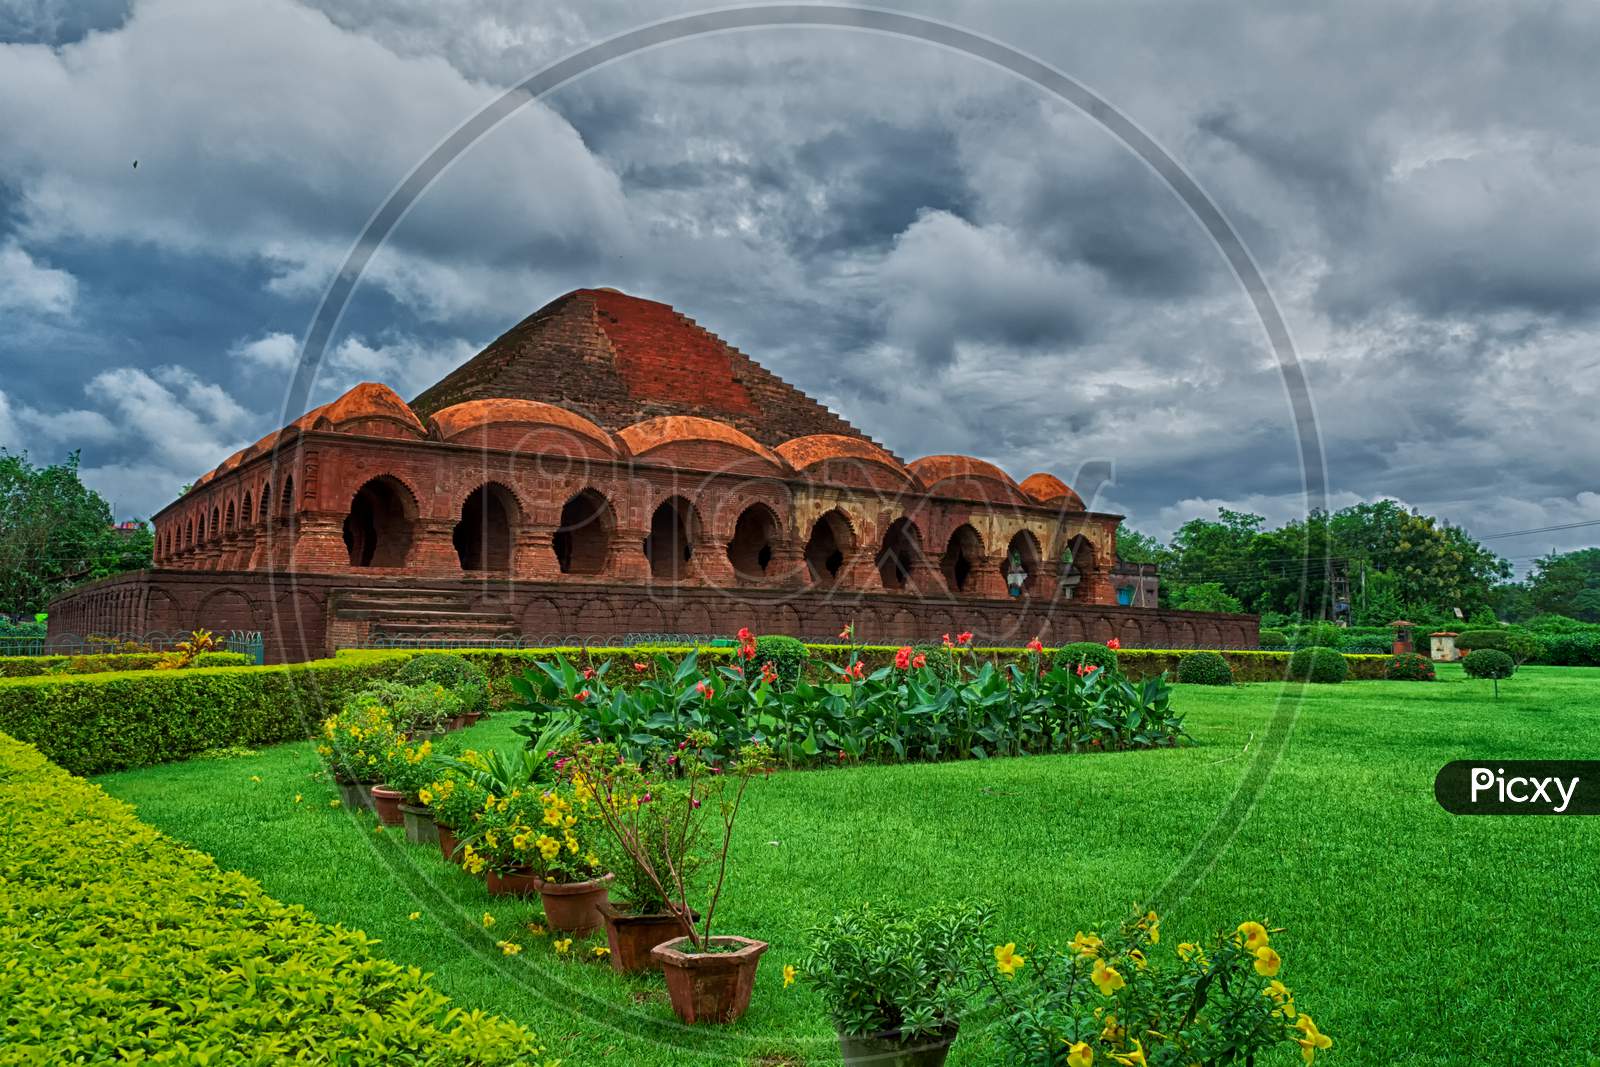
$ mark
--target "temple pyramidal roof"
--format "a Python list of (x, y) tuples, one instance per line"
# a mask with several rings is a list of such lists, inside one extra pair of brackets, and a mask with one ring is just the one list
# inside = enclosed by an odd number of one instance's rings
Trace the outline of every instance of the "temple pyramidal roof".
[(511, 398), (549, 403), (571, 410), (614, 432), (648, 419), (663, 416), (694, 416), (726, 423), (769, 448), (795, 438), (818, 434), (842, 435), (878, 444), (852, 424), (669, 305), (605, 288), (576, 290), (551, 301), (492, 342), (484, 350), (411, 401), (410, 406), (423, 421), (439, 411), (466, 401)]

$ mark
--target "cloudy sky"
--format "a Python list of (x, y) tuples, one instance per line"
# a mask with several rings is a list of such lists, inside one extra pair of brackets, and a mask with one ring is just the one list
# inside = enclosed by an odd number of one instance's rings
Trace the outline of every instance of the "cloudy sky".
[[(608, 285), (675, 304), (907, 456), (955, 450), (989, 457), (1017, 476), (1110, 461), (1116, 474), (1097, 502), (1156, 534), (1223, 504), (1285, 519), (1301, 511), (1301, 476), (1282, 379), (1242, 290), (1196, 222), (1151, 172), (1094, 122), (1002, 72), (923, 44), (838, 30), (745, 31), (668, 47), (604, 68), (520, 111), (453, 165), (374, 259), (332, 348), (313, 403), (361, 380), (385, 380), (410, 397), (546, 300), (578, 286)], [(901, 6), (1018, 45), (1092, 87), (1166, 146), (1228, 214), (1262, 267), (1287, 318), (1314, 392), (1335, 506), (1388, 496), (1463, 523), (1480, 535), (1600, 518), (1595, 384), (1600, 342), (1600, 111), (1594, 99), (1600, 8), (1592, 4), (1329, 4), (916, 2)], [(0, 443), (46, 461), (81, 448), (87, 479), (129, 516), (154, 512), (185, 483), (279, 423), (298, 344), (332, 271), (376, 206), (422, 157), (498, 91), (585, 44), (698, 6), (680, 2), (493, 0), (0, 0)], [(1489, 542), (1512, 559), (1594, 541), (1597, 527)]]

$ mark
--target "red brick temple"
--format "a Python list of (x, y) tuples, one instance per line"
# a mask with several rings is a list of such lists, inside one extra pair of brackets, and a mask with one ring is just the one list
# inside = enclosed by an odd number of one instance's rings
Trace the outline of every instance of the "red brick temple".
[(580, 289), (543, 307), (409, 403), (383, 384), (364, 383), (227, 458), (156, 515), (153, 568), (75, 589), (50, 606), (51, 633), (130, 633), (208, 628), (262, 630), (272, 660), (300, 660), (389, 637), (582, 641), (728, 633), (746, 624), (762, 632), (831, 639), (846, 622), (873, 644), (936, 640), (944, 633), (971, 629), (982, 643), (1119, 639), (1129, 647), (1255, 646), (1258, 628), (1252, 616), (1157, 611), (1150, 569), (1119, 568), (1114, 535), (1121, 516), (1091, 511), (1061, 479), (1039, 472), (1017, 482), (992, 464), (966, 455), (935, 455), (905, 462), (840, 417), (671, 307), (608, 289)]

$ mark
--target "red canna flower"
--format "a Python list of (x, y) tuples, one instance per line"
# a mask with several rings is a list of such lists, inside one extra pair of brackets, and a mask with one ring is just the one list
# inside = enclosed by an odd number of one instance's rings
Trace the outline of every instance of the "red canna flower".
[(926, 655), (919, 653), (912, 659), (912, 666), (917, 669), (923, 669), (926, 665)]
[(590, 680), (594, 678), (596, 673), (592, 667), (586, 667), (582, 673), (582, 677), (586, 680)]
[(1106, 647), (1116, 651), (1122, 647), (1119, 639), (1114, 637), (1106, 642)]
[(1044, 647), (1040, 638), (1037, 636), (1026, 645), (1027, 650), (1034, 653), (1042, 653)]
[(738, 632), (736, 636), (742, 642), (753, 641), (753, 635), (749, 627), (743, 627)]
[(906, 670), (910, 667), (913, 651), (911, 647), (907, 646), (903, 646), (896, 651), (894, 663), (895, 667), (900, 670)]
[(973, 639), (973, 635), (970, 631), (957, 634), (957, 642), (962, 645), (967, 645), (971, 643)]
[(586, 701), (590, 695), (589, 690), (585, 689), (577, 693), (574, 698), (576, 701), (581, 703)]
[(848, 640), (853, 637), (853, 624), (846, 624), (841, 630), (838, 636), (839, 639)]
[(633, 667), (636, 672), (643, 673), (649, 669), (649, 664), (642, 662), (633, 662)]

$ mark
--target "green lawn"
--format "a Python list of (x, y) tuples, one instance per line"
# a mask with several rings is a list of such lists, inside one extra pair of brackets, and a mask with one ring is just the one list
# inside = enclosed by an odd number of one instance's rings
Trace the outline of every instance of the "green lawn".
[[(395, 960), (420, 965), (465, 1006), (503, 1013), (536, 1028), (554, 1053), (575, 1064), (828, 1063), (839, 1059), (822, 1007), (800, 986), (784, 991), (780, 968), (801, 955), (806, 924), (862, 900), (924, 903), (977, 895), (999, 906), (995, 940), (1062, 945), (1078, 929), (1125, 914), (1176, 871), (1232, 794), (1270, 720), (1282, 686), (1260, 684), (1217, 690), (1179, 686), (1176, 698), (1199, 745), (1181, 750), (785, 773), (752, 787), (719, 927), (770, 941), (749, 1015), (734, 1027), (690, 1031), (675, 1025), (658, 979), (619, 980), (602, 964), (558, 961), (545, 939), (523, 932), (524, 953), (506, 958), (493, 945), (537, 913), (537, 904), (490, 903), (479, 881), (328, 803), (335, 796), (307, 743), (114, 775), (99, 780), (158, 828), (261, 880), (270, 894), (380, 938)], [(1434, 804), (1432, 776), (1452, 758), (1600, 758), (1600, 672), (1526, 667), (1493, 702), (1488, 686), (1445, 667), (1438, 683), (1361, 683), (1307, 687), (1286, 752), (1261, 798), (1214, 866), (1164, 914), (1162, 947), (1266, 915), (1289, 931), (1275, 938), (1298, 1001), (1337, 1042), (1328, 1064), (1600, 1064), (1600, 818), (1451, 818)], [(957, 1044), (952, 1064), (992, 1063), (996, 1059), (974, 1023)], [(503, 714), (470, 731), (478, 748), (515, 742)]]

